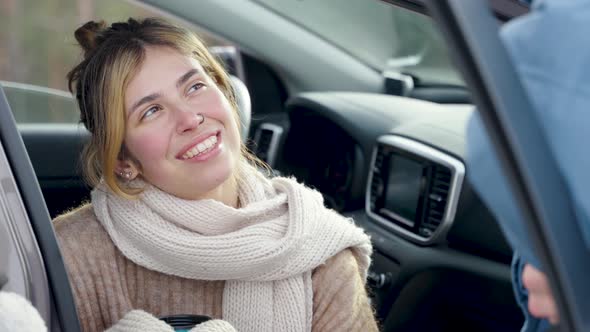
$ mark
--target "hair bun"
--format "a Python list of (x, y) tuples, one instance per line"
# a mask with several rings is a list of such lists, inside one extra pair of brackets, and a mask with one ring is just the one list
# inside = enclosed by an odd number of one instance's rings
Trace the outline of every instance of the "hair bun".
[(83, 49), (86, 56), (94, 51), (100, 43), (98, 42), (102, 34), (106, 28), (106, 23), (103, 21), (96, 22), (94, 21), (89, 21), (83, 25), (75, 31), (75, 37), (76, 39)]

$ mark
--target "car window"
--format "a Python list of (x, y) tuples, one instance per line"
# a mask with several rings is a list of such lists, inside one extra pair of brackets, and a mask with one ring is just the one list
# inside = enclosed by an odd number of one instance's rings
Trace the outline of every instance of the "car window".
[[(90, 20), (104, 19), (108, 23), (134, 17), (151, 17), (164, 15), (155, 10), (132, 2), (113, 0), (0, 0), (0, 84), (4, 89), (16, 119), (17, 123), (76, 123), (79, 119), (79, 113), (67, 87), (66, 73), (81, 60), (81, 49), (77, 46), (73, 33), (78, 26)], [(198, 28), (191, 26), (211, 46), (228, 46), (226, 42)]]
[(336, 0), (309, 1), (253, 0), (259, 3), (334, 44), (378, 71), (393, 70), (407, 72), (428, 83), (464, 85), (461, 79), (452, 65), (443, 39), (430, 18), (377, 0), (350, 0), (346, 1)]

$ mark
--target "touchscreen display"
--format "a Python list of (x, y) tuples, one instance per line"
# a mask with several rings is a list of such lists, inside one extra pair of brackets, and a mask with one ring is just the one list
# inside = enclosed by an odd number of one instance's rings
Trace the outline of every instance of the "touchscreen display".
[(423, 166), (419, 163), (398, 155), (391, 155), (389, 162), (389, 169), (384, 206), (385, 209), (402, 217), (413, 226), (416, 216), (417, 207), (420, 195), (421, 185), (422, 180)]

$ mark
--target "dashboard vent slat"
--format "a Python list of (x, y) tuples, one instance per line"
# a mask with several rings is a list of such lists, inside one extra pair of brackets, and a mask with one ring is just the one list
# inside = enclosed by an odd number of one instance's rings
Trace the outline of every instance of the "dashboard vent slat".
[(283, 132), (283, 128), (277, 125), (269, 123), (265, 123), (260, 125), (256, 133), (255, 138), (256, 145), (255, 148), (255, 153), (257, 157), (268, 164), (269, 166), (273, 167), (277, 152), (280, 138)]
[(428, 208), (426, 212), (426, 216), (420, 226), (420, 233), (431, 233), (435, 231), (442, 222), (444, 217), (445, 209), (447, 205), (448, 197), (451, 184), (451, 171), (447, 168), (439, 165), (433, 166), (433, 176), (430, 184)]
[(370, 192), (369, 201), (370, 207), (372, 210), (375, 206), (375, 203), (378, 197), (382, 194), (384, 186), (382, 178), (380, 176), (382, 168), (384, 156), (384, 148), (382, 145), (378, 145), (374, 164), (371, 170), (373, 176), (370, 185)]
[(268, 153), (274, 132), (270, 130), (265, 129), (261, 129), (259, 139), (257, 145), (256, 153), (259, 158), (267, 163)]

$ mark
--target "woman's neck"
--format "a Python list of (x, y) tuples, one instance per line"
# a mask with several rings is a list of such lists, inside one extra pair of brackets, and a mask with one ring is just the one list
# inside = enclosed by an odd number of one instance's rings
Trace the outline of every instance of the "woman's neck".
[(238, 189), (238, 182), (235, 176), (230, 176), (226, 181), (210, 192), (206, 196), (206, 198), (212, 199), (220, 202), (228, 206), (235, 208), (239, 208)]

